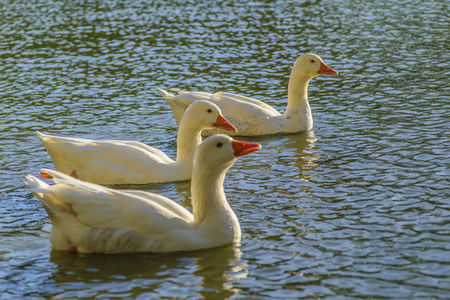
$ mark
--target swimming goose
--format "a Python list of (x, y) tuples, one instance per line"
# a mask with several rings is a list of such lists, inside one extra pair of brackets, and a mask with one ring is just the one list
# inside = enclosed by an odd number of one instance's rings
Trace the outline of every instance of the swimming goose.
[(94, 140), (52, 136), (37, 132), (38, 136), (43, 142), (57, 170), (85, 181), (101, 184), (111, 185), (118, 184), (144, 184), (162, 182), (190, 180), (192, 173), (193, 160), (195, 149), (202, 142), (201, 130), (214, 127), (236, 132), (235, 127), (230, 124), (222, 115), (219, 108), (213, 102), (199, 101), (195, 105), (188, 108), (180, 123), (177, 140), (177, 157), (175, 162), (169, 158), (164, 152), (142, 143), (134, 141), (106, 140)]
[(223, 246), (240, 240), (241, 236), (239, 221), (226, 199), (223, 184), (226, 172), (238, 157), (257, 151), (262, 147), (258, 144), (237, 141), (225, 135), (217, 135), (205, 139), (197, 149), (195, 154), (191, 188), (193, 213), (168, 198), (148, 192), (131, 190), (116, 190), (80, 180), (57, 171), (46, 169), (41, 170), (48, 178), (52, 178), (55, 184), (50, 185), (31, 175), (26, 176), (25, 184), (40, 201), (46, 210), (53, 225), (50, 236), (52, 247), (56, 250), (93, 253), (160, 252), (189, 251)]
[[(188, 106), (198, 100), (208, 100), (218, 105), (224, 115), (238, 130), (235, 134), (231, 133), (230, 135), (251, 136), (264, 135), (280, 133), (291, 133), (311, 130), (313, 126), (313, 121), (310, 107), (307, 96), (308, 85), (310, 80), (320, 75), (328, 75), (337, 76), (338, 73), (325, 64), (321, 58), (315, 54), (308, 53), (298, 57), (291, 72), (288, 89), (288, 103), (285, 111), (282, 115), (272, 107), (258, 100), (235, 94), (220, 92), (214, 94), (203, 92), (190, 92), (177, 89), (170, 89), (179, 93), (176, 96), (164, 90), (159, 89), (160, 93), (168, 102), (173, 112), (177, 122), (179, 124), (182, 117)], [(214, 129), (203, 131), (202, 135), (210, 135), (220, 131)]]

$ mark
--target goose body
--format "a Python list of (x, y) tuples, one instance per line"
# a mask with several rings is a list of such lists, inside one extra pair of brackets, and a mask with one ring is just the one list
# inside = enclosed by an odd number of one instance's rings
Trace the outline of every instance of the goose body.
[(195, 155), (191, 189), (193, 213), (168, 198), (156, 194), (140, 191), (116, 190), (80, 180), (54, 170), (42, 169), (43, 173), (52, 178), (55, 184), (50, 185), (31, 175), (27, 175), (25, 183), (46, 209), (52, 223), (50, 238), (53, 248), (59, 250), (93, 253), (162, 252), (189, 251), (223, 246), (240, 240), (241, 236), (239, 221), (225, 198), (223, 183), (226, 172), (238, 157), (259, 150), (260, 144), (239, 142), (224, 135), (216, 135), (205, 140), (198, 148)]
[[(237, 129), (237, 133), (230, 133), (230, 135), (250, 136), (265, 135), (280, 133), (291, 133), (311, 130), (313, 126), (313, 121), (310, 107), (307, 96), (308, 85), (310, 80), (320, 75), (331, 75), (335, 76), (339, 74), (327, 66), (319, 56), (315, 54), (308, 53), (298, 57), (291, 72), (288, 89), (288, 104), (284, 113), (282, 114), (272, 107), (259, 100), (235, 94), (220, 92), (213, 94), (205, 92), (190, 92), (178, 89), (171, 89), (179, 94), (175, 95), (159, 88), (160, 93), (168, 102), (173, 112), (178, 124), (187, 108), (193, 103), (199, 100), (204, 100), (212, 102), (219, 106), (223, 114)], [(215, 129), (202, 131), (204, 135), (210, 135), (221, 131)]]
[(113, 185), (118, 184), (143, 184), (161, 182), (189, 180), (192, 174), (193, 159), (195, 150), (202, 140), (201, 135), (201, 130), (215, 127), (233, 131), (237, 130), (221, 115), (220, 109), (213, 103), (205, 101), (201, 101), (188, 109), (180, 122), (177, 140), (177, 157), (175, 161), (168, 157), (164, 152), (140, 142), (132, 141), (106, 140), (94, 140), (46, 135), (37, 131), (37, 134), (43, 142), (57, 170), (85, 181), (101, 184)]

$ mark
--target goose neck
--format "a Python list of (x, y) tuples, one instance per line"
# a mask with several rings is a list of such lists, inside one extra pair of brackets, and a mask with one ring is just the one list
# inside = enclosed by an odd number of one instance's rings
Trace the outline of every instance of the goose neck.
[(194, 129), (186, 124), (182, 120), (180, 123), (179, 129), (177, 137), (177, 156), (176, 161), (177, 163), (188, 162), (192, 164), (194, 157), (195, 150), (202, 141), (201, 134), (201, 129)]
[(294, 76), (291, 75), (289, 82), (288, 91), (288, 104), (286, 109), (285, 114), (287, 114), (292, 110), (296, 110), (300, 109), (303, 110), (303, 108), (308, 107), (309, 109), (308, 94), (308, 87), (310, 79), (306, 77)]
[(230, 208), (225, 196), (223, 184), (227, 167), (215, 171), (207, 166), (195, 166), (192, 176), (191, 187), (192, 203), (194, 219), (196, 224), (201, 224), (210, 216), (214, 216), (218, 212), (224, 210), (228, 211)]

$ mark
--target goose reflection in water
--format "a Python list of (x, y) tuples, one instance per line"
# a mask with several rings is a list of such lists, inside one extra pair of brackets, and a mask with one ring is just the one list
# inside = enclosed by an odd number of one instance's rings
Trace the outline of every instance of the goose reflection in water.
[(289, 156), (289, 159), (293, 159), (293, 163), (298, 169), (298, 173), (297, 175), (300, 180), (307, 181), (312, 177), (316, 176), (314, 170), (318, 165), (316, 161), (320, 158), (319, 153), (321, 149), (313, 144), (317, 141), (317, 139), (312, 131), (308, 131), (298, 135), (292, 135), (286, 136), (286, 141), (282, 143), (285, 150), (289, 150), (285, 155)]
[[(233, 282), (248, 275), (247, 264), (241, 261), (242, 252), (237, 247), (227, 246), (203, 251), (173, 253), (167, 254), (140, 253), (111, 255), (95, 254), (72, 253), (52, 250), (50, 254), (50, 260), (56, 267), (52, 278), (61, 290), (55, 298), (69, 296), (65, 292), (70, 290), (70, 296), (74, 298), (87, 296), (95, 298), (96, 295), (103, 295), (108, 292), (115, 295), (134, 298), (141, 295), (152, 297), (157, 297), (161, 288), (166, 296), (172, 289), (172, 297), (179, 297), (200, 296), (206, 299), (213, 297), (217, 299), (224, 299), (234, 295)], [(192, 293), (192, 286), (198, 287), (197, 293)], [(190, 294), (186, 292), (189, 287)]]
[[(293, 178), (297, 178), (304, 181), (309, 181), (310, 178), (315, 176), (314, 170), (318, 165), (316, 161), (320, 158), (320, 147), (314, 145), (317, 139), (313, 132), (309, 131), (298, 134), (269, 136), (249, 139), (247, 140), (257, 141), (265, 146), (259, 154), (262, 159), (261, 164), (269, 166), (270, 172), (282, 172), (279, 174), (272, 174), (268, 180), (281, 177)], [(249, 165), (248, 159), (243, 159), (240, 163), (245, 165)]]

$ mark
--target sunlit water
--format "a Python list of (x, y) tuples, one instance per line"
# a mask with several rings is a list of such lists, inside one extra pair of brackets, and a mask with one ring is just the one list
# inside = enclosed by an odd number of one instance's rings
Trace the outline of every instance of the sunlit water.
[[(448, 298), (450, 294), (450, 190), (449, 13), (446, 1), (226, 1), (15, 1), (7, 0), (0, 3), (0, 173), (0, 298), (171, 298), (293, 299), (302, 297), (331, 299), (392, 298), (429, 299)], [(241, 246), (178, 254), (88, 255), (53, 252), (48, 241), (50, 224), (43, 207), (24, 187), (22, 180), (27, 173), (37, 174), (41, 167), (53, 167), (47, 152), (34, 134), (35, 130), (57, 135), (107, 139), (139, 140), (155, 146), (175, 157), (177, 127), (169, 107), (156, 91), (158, 87), (194, 90), (234, 92), (264, 100), (283, 112), (286, 105), (288, 76), (295, 57), (304, 52), (315, 52), (340, 73), (339, 77), (320, 77), (311, 82), (309, 95), (314, 117), (314, 130), (309, 133), (246, 139), (261, 142), (263, 150), (238, 160), (227, 174), (225, 185), (228, 200), (241, 222), (243, 236)], [(185, 206), (190, 206), (189, 182), (134, 187), (167, 195)]]

